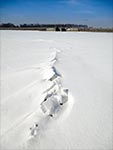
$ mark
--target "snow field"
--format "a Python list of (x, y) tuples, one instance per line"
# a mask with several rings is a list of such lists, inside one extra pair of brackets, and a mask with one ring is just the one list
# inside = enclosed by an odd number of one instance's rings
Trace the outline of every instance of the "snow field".
[[(27, 31), (1, 31), (1, 143), (2, 149), (78, 149), (94, 149), (98, 150), (100, 149), (111, 150), (113, 146), (112, 141), (112, 37), (112, 33), (85, 33), (79, 32), (69, 33), (44, 32)], [(53, 89), (57, 91), (59, 85), (62, 85), (64, 89), (69, 89), (69, 98), (66, 104), (59, 106), (63, 109), (58, 109), (57, 114), (53, 118), (42, 112), (40, 105), (44, 99), (47, 93), (51, 93)], [(38, 134), (34, 137), (30, 136), (30, 129), (35, 123), (39, 123)], [(54, 87), (56, 77), (56, 73), (60, 76), (57, 82), (57, 86)]]

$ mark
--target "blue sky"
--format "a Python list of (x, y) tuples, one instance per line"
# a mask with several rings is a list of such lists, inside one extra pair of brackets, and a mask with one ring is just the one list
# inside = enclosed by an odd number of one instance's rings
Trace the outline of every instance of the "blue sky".
[(88, 24), (89, 26), (106, 27), (113, 27), (113, 0), (0, 0), (0, 17), (1, 23), (10, 22), (17, 24), (26, 23), (67, 23), (84, 24)]

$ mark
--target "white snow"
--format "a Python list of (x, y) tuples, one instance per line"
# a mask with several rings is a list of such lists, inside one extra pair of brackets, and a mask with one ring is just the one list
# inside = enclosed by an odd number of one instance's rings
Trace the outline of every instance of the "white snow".
[[(25, 150), (30, 149), (74, 149), (76, 150), (81, 149), (98, 150), (102, 149), (109, 150), (113, 148), (112, 137), (112, 59), (112, 48), (113, 33), (98, 33), (76, 32), (48, 32), (26, 31), (0, 31), (1, 33), (1, 87), (1, 149), (21, 149)], [(54, 117), (50, 117), (41, 110), (41, 105), (47, 93), (52, 93), (55, 91), (59, 92), (59, 86), (63, 89), (69, 89), (68, 100), (63, 106), (59, 106)], [(36, 135), (31, 137), (31, 128)], [(34, 130), (37, 123), (39, 124), (38, 129)], [(59, 78), (54, 78), (56, 76)], [(58, 94), (56, 98), (58, 98)]]

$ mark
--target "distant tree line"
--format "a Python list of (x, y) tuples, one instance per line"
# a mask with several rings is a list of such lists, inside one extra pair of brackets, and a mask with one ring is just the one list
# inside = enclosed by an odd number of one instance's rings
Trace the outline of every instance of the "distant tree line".
[(10, 23), (2, 23), (1, 25), (0, 23), (0, 27), (16, 27), (14, 24)]
[(82, 31), (97, 32), (113, 32), (113, 28), (98, 28), (88, 27), (88, 25), (78, 24), (29, 24), (23, 23), (25, 24), (16, 25), (12, 23), (3, 23), (1, 24), (0, 25), (0, 29), (6, 30), (10, 29), (8, 30), (34, 30), (47, 31), (47, 29), (54, 28), (56, 32), (57, 31), (69, 31), (68, 29), (72, 29), (71, 31)]
[(17, 25), (10, 23), (2, 23), (1, 25), (0, 23), (0, 27), (35, 27), (48, 28), (62, 27), (67, 28), (88, 28), (88, 25), (84, 25), (80, 24), (79, 25), (75, 24), (23, 24)]

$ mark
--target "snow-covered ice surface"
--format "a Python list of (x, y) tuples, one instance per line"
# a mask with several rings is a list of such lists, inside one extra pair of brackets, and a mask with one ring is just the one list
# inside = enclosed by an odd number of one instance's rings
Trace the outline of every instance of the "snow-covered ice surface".
[[(64, 32), (48, 32), (26, 31), (1, 31), (0, 35), (1, 47), (1, 149), (54, 149), (76, 149), (74, 150), (83, 149), (102, 149), (109, 150), (113, 148), (112, 137), (112, 63), (112, 42), (113, 33), (100, 33)], [(47, 92), (57, 88), (50, 79), (55, 74), (59, 75), (60, 81), (57, 82), (58, 85), (61, 85), (65, 88), (69, 89), (68, 100), (63, 106), (59, 106), (59, 111), (58, 109), (53, 118), (49, 116), (41, 110), (41, 104)], [(35, 123), (38, 123), (37, 135), (33, 136), (30, 135), (30, 128), (34, 126)]]

